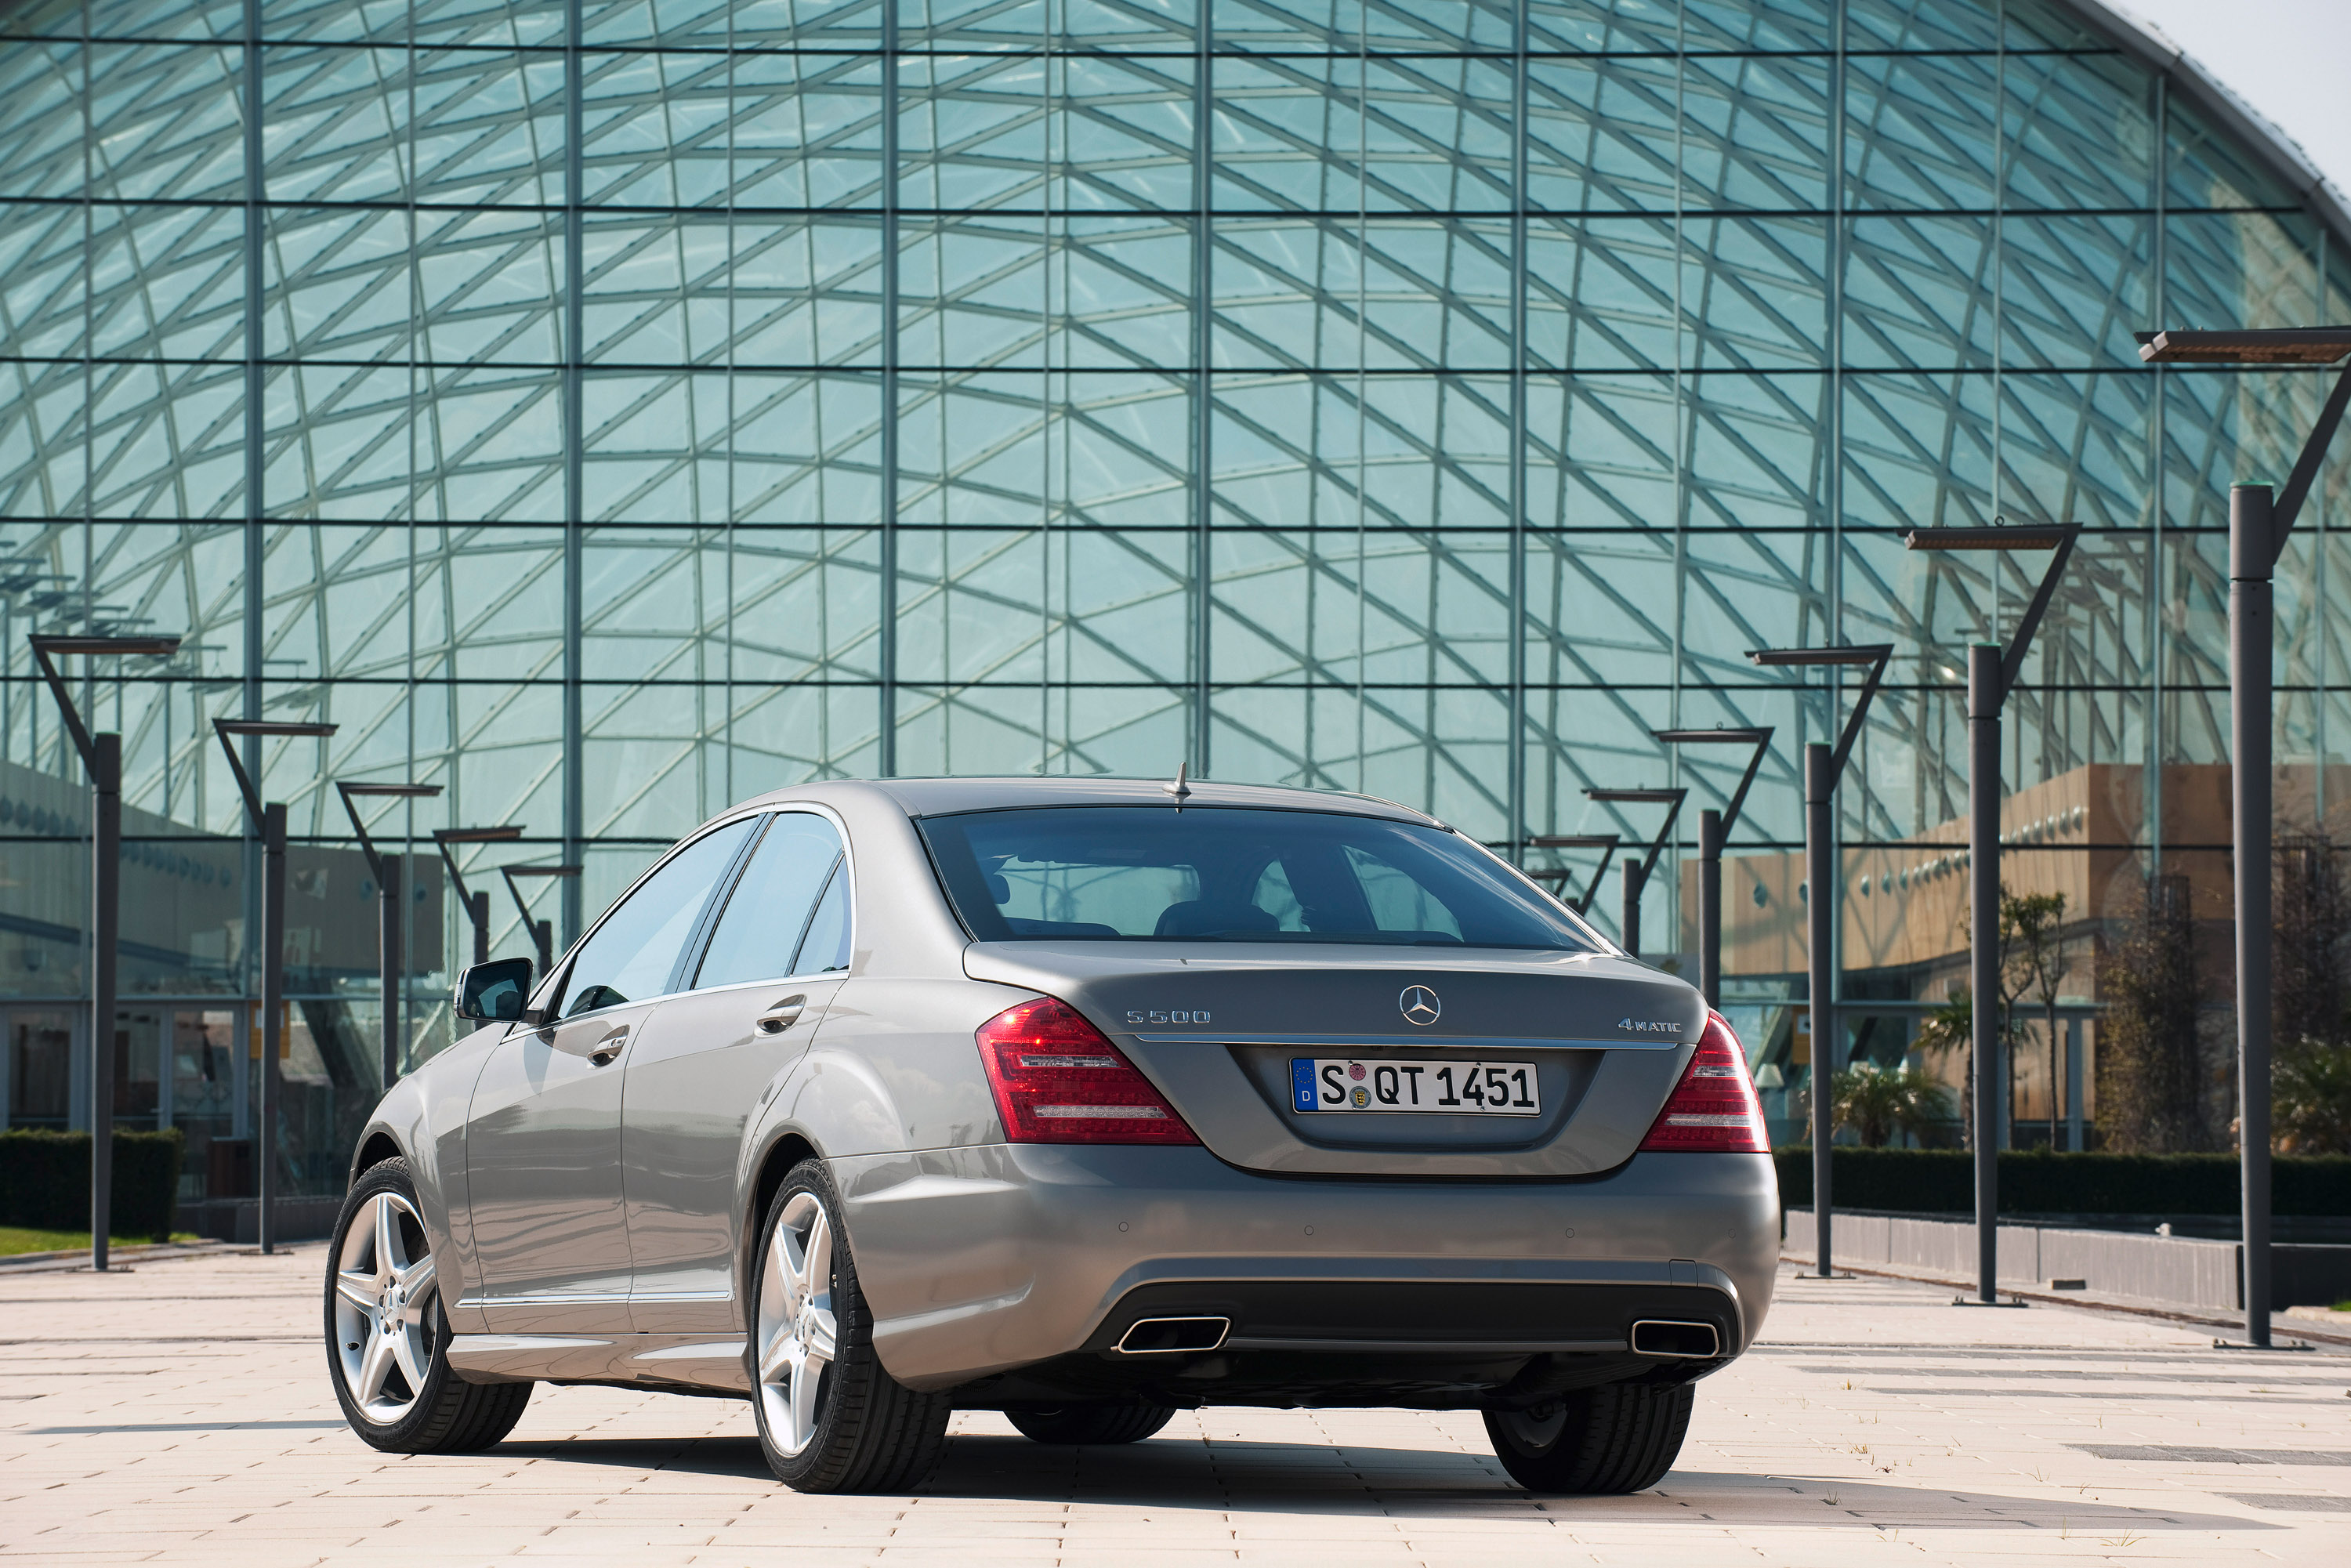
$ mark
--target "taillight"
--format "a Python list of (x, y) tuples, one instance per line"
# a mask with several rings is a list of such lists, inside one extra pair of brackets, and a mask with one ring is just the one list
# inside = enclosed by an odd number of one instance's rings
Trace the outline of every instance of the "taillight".
[(1157, 1090), (1082, 1016), (1061, 999), (1045, 998), (1014, 1006), (988, 1020), (977, 1030), (977, 1046), (1009, 1141), (1017, 1143), (1195, 1145), (1199, 1141)]
[(1711, 1011), (1695, 1054), (1639, 1149), (1646, 1151), (1769, 1153), (1769, 1146), (1760, 1104), (1738, 1040), (1721, 1015)]

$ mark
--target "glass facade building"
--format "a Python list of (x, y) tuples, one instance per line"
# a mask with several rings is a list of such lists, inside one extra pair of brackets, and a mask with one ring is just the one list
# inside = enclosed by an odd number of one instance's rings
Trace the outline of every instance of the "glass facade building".
[[(1851, 641), (1896, 646), (1842, 801), (1854, 994), (1919, 998), (1950, 944), (1879, 929), (1964, 804), (1963, 646), (2012, 627), (2038, 563), (1907, 555), (1908, 526), (2063, 519), (2086, 534), (2009, 711), (2009, 786), (2056, 802), (2017, 828), (2020, 854), (2097, 842), (2130, 868), (2207, 852), (2174, 800), (2225, 759), (2225, 486), (2289, 467), (2325, 386), (2306, 371), (2145, 369), (2134, 330), (2346, 320), (2351, 223), (2298, 154), (2132, 23), (2070, 0), (0, 0), (0, 989), (6, 1121), (86, 1121), (75, 999), (84, 995), (88, 793), (24, 643), (28, 631), (176, 632), (181, 654), (74, 668), (84, 707), (125, 737), (130, 862), (117, 1112), (231, 1143), (249, 1131), (254, 856), (213, 717), (326, 719), (340, 732), (250, 754), (295, 833), (293, 1176), (334, 1191), (348, 1129), (373, 1094), (375, 900), (334, 779), (437, 783), (435, 800), (371, 802), (370, 831), (412, 860), (415, 1051), (445, 1043), (447, 971), (471, 944), (428, 837), (434, 827), (520, 825), (522, 844), (467, 847), (456, 863), (493, 904), (496, 951), (528, 953), (521, 902), (566, 940), (666, 842), (733, 800), (808, 777), (993, 772), (1173, 774), (1369, 791), (1419, 806), (1575, 883), (1593, 863), (1533, 837), (1657, 831), (1657, 807), (1588, 802), (1587, 788), (1679, 784), (1689, 806), (1648, 902), (1652, 949), (1687, 921), (1675, 864), (1745, 759), (1729, 747), (1661, 748), (1653, 728), (1771, 724), (1776, 739), (1733, 845), (1743, 1027), (1786, 1057), (1791, 962), (1800, 744), (1831, 735), (1851, 695), (1748, 664), (1746, 649)], [(2329, 464), (2279, 573), (2280, 751), (2316, 825), (2351, 712), (2337, 617), (2346, 455)], [(493, 868), (517, 859), (585, 868), (504, 890)], [(235, 1162), (196, 1152), (187, 1194), (225, 1191)]]

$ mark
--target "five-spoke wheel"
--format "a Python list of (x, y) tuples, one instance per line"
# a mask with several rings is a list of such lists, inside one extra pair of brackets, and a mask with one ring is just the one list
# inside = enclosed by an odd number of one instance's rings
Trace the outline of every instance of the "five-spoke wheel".
[(755, 1390), (754, 1409), (764, 1454), (778, 1478), (804, 1491), (895, 1491), (914, 1486), (935, 1467), (943, 1450), (949, 1406), (944, 1399), (900, 1385), (883, 1366), (872, 1344), (873, 1320), (862, 1296), (830, 1173), (813, 1158), (794, 1167), (768, 1204), (753, 1267), (753, 1299), (747, 1358)]
[(815, 1439), (827, 1382), (837, 1355), (838, 1326), (834, 1309), (833, 1229), (820, 1197), (812, 1190), (792, 1193), (774, 1221), (762, 1276), (758, 1322), (758, 1395), (774, 1447), (784, 1456), (798, 1456)]
[(332, 1313), (339, 1364), (345, 1385), (365, 1417), (387, 1425), (404, 1416), (424, 1385), (434, 1356), (437, 1297), (435, 1267), (422, 1220), (410, 1198), (396, 1191), (384, 1189), (371, 1197), (360, 1222), (348, 1228), (337, 1250)]
[(371, 1166), (360, 1175), (347, 1196), (335, 1230), (325, 1283), (325, 1328), (330, 1373), (340, 1404), (353, 1431), (376, 1448), (406, 1453), (460, 1452), (488, 1446), (505, 1436), (520, 1417), (532, 1389), (529, 1382), (469, 1383), (455, 1375), (445, 1354), (450, 1335), (431, 1238), (409, 1165), (395, 1157)]

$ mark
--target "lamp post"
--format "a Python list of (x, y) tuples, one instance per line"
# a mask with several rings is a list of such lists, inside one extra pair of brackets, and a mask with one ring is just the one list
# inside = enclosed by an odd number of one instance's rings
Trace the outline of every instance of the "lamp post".
[[(1579, 915), (1586, 914), (1621, 841), (1615, 833), (1592, 835), (1558, 835), (1535, 837), (1529, 841), (1531, 847), (1543, 849), (1601, 848), (1604, 852), (1591, 882), (1580, 898), (1562, 898)], [(1528, 874), (1540, 879), (1557, 879), (1563, 890), (1571, 873), (1565, 867), (1553, 871), (1538, 871)]]
[(90, 1085), (92, 1270), (107, 1271), (110, 1252), (114, 1043), (119, 947), (121, 759), (120, 733), (89, 734), (51, 655), (80, 653), (89, 656), (169, 656), (178, 651), (178, 637), (85, 637), (35, 634), (29, 640), (37, 664), (59, 706), (63, 719), (91, 782), (94, 800), (92, 831)]
[(552, 970), (554, 956), (550, 922), (534, 918), (518, 885), (517, 878), (579, 878), (583, 872), (580, 864), (553, 865), (515, 865), (500, 867), (500, 871), (515, 904), (534, 943), (538, 961), (538, 975), (542, 978)]
[(1975, 1108), (1974, 1165), (1979, 1282), (1973, 1305), (1996, 1306), (1998, 1140), (1991, 1134), (2001, 1087), (1999, 1051), (1999, 877), (2001, 717), (2004, 703), (2079, 534), (2074, 525), (1925, 528), (1906, 533), (1905, 545), (1913, 550), (2054, 551), (2053, 557), (2007, 649), (1988, 642), (1970, 645), (1968, 684), (1970, 937), (1971, 1051)]
[(443, 792), (440, 785), (339, 781), (336, 786), (357, 834), (378, 888), (380, 916), (380, 966), (381, 990), (381, 1082), (386, 1093), (398, 1082), (402, 1047), (402, 912), (401, 904), (402, 856), (379, 852), (355, 805), (356, 797), (435, 798)]
[(1752, 744), (1756, 749), (1724, 810), (1702, 809), (1699, 821), (1699, 988), (1710, 1008), (1721, 1006), (1721, 860), (1728, 834), (1733, 827), (1775, 731), (1770, 727), (1739, 728), (1654, 730), (1653, 738), (1665, 745), (1722, 743)]
[(1750, 660), (1763, 667), (1869, 667), (1870, 674), (1834, 748), (1817, 742), (1805, 745), (1803, 775), (1808, 937), (1808, 1002), (1812, 1030), (1811, 1106), (1816, 1267), (1819, 1278), (1834, 1278), (1832, 1237), (1833, 1193), (1831, 1081), (1836, 1067), (1838, 1034), (1834, 997), (1838, 879), (1834, 862), (1834, 802), (1837, 789), (1893, 649), (1891, 644), (1750, 651)]
[(232, 768), (251, 822), (263, 842), (262, 925), (260, 945), (262, 1059), (259, 1125), (256, 1151), (257, 1176), (257, 1228), (260, 1250), (266, 1255), (273, 1252), (275, 1235), (275, 1158), (283, 1008), (286, 892), (287, 807), (281, 802), (263, 802), (232, 741), (235, 738), (324, 738), (337, 732), (334, 724), (214, 719), (214, 727)]
[(493, 827), (435, 830), (433, 836), (469, 922), (473, 936), (471, 963), (486, 963), (489, 952), (489, 893), (486, 890), (477, 893), (468, 890), (451, 846), (468, 843), (509, 842), (520, 840), (525, 830), (517, 825)]
[[(2325, 401), (2281, 494), (2273, 499), (2267, 485), (2237, 484), (2231, 487), (2230, 513), (2230, 632), (2232, 717), (2232, 821), (2245, 1342), (2248, 1348), (2272, 1348), (2270, 1141), (2272, 1102), (2272, 920), (2273, 577), (2277, 561), (2351, 399), (2351, 366), (2346, 366)], [(2280, 330), (2169, 331), (2139, 335), (2141, 359), (2148, 362), (2327, 366), (2351, 356), (2351, 328)]]
[(1622, 945), (1629, 956), (1639, 957), (1641, 943), (1641, 900), (1647, 882), (1671, 834), (1687, 790), (1680, 788), (1588, 789), (1583, 791), (1587, 799), (1601, 803), (1667, 803), (1670, 808), (1644, 857), (1637, 862), (1628, 857), (1623, 867)]

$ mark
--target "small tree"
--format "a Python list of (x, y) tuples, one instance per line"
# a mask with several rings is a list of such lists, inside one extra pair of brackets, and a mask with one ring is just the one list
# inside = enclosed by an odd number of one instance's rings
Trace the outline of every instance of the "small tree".
[(2125, 1153), (2156, 1154), (2196, 1151), (2209, 1145), (2199, 1081), (2197, 1015), (2204, 992), (2195, 951), (2189, 884), (2183, 876), (2167, 875), (2147, 882), (2140, 906), (2123, 921), (2115, 947), (2102, 971), (2109, 1006), (2102, 1025), (2096, 1062), (2101, 1127), (2107, 1148)]
[(2273, 900), (2273, 1132), (2280, 1147), (2299, 1154), (2351, 1153), (2351, 974), (2346, 974), (2346, 948), (2351, 948), (2351, 890), (2346, 890), (2335, 848), (2324, 834), (2283, 841), (2278, 845)]
[(2058, 986), (2071, 967), (2062, 932), (2065, 899), (2064, 894), (2012, 894), (2001, 889), (2000, 932), (2003, 998), (2007, 1027), (2004, 1032), (2012, 1044), (2018, 1034), (2013, 1005), (2027, 997), (2040, 1004), (2046, 1026), (2051, 1091), (2049, 1126), (2050, 1148), (2057, 1145), (2058, 1055), (2056, 1007)]
[(1865, 1147), (1884, 1147), (1896, 1131), (1920, 1136), (1929, 1125), (1949, 1119), (1949, 1091), (1917, 1067), (1888, 1071), (1865, 1060), (1832, 1077), (1832, 1115), (1836, 1125), (1852, 1127)]

